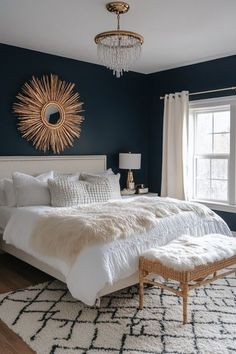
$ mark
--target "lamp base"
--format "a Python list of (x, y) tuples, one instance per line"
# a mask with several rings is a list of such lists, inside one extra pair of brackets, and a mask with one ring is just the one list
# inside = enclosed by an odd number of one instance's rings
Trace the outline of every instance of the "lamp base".
[(135, 185), (133, 177), (133, 173), (130, 169), (128, 172), (126, 186), (127, 189), (133, 189), (131, 190), (135, 189)]

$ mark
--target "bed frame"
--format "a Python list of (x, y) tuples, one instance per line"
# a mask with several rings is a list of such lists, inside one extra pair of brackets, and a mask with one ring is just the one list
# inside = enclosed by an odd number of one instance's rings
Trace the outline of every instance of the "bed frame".
[[(18, 156), (0, 157), (0, 178), (7, 178), (11, 177), (12, 173), (16, 171), (34, 175), (53, 170), (64, 173), (74, 173), (80, 171), (95, 173), (106, 171), (107, 166), (106, 155), (91, 155), (71, 156), (67, 156)], [(41, 261), (29, 254), (11, 245), (5, 243), (0, 234), (0, 250), (8, 253), (35, 267), (57, 279), (65, 283), (65, 278), (61, 272)], [(107, 284), (99, 293), (99, 297), (130, 286), (138, 283), (138, 272), (130, 277), (119, 280), (112, 285)]]

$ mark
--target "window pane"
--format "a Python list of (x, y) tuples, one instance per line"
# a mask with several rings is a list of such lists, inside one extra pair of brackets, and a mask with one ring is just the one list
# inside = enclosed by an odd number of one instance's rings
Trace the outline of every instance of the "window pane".
[(222, 105), (208, 106), (206, 101), (206, 107), (201, 106), (199, 109), (194, 109), (192, 112), (192, 125), (190, 125), (190, 134), (194, 140), (192, 143), (192, 148), (190, 145), (190, 150), (194, 160), (190, 167), (191, 182), (190, 186), (193, 186), (193, 197), (200, 200), (209, 200), (223, 202), (228, 202), (229, 186), (229, 174), (230, 148), (230, 144), (231, 128), (230, 124), (231, 120), (230, 114), (230, 104)]
[(212, 200), (227, 201), (228, 199), (227, 191), (228, 187), (228, 183), (229, 182), (225, 181), (212, 180), (211, 194), (211, 198)]
[(228, 179), (228, 160), (226, 159), (212, 159), (211, 162), (211, 178), (214, 179)]
[(214, 153), (229, 153), (230, 151), (230, 134), (228, 133), (223, 133), (221, 134), (214, 134)]
[(203, 159), (200, 158), (196, 160), (196, 177), (200, 179), (205, 179), (205, 178), (209, 179), (210, 177), (210, 159)]
[(195, 186), (196, 194), (195, 198), (200, 199), (210, 199), (210, 180), (197, 180), (195, 181), (196, 185)]
[(219, 112), (215, 112), (214, 115), (214, 132), (220, 133), (225, 132), (230, 132), (230, 111), (228, 110), (229, 111)]
[(197, 114), (196, 129), (196, 153), (199, 154), (208, 153), (212, 153), (212, 113), (208, 114), (199, 113), (201, 114)]

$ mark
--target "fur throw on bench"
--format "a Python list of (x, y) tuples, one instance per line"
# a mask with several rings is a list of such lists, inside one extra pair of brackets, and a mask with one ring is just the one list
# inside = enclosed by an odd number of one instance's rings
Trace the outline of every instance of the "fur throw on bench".
[(167, 267), (180, 271), (193, 270), (195, 267), (204, 265), (229, 258), (236, 255), (236, 238), (218, 234), (209, 234), (201, 237), (196, 237), (185, 235), (163, 246), (156, 249), (151, 249), (141, 254), (146, 258), (152, 260), (157, 260)]

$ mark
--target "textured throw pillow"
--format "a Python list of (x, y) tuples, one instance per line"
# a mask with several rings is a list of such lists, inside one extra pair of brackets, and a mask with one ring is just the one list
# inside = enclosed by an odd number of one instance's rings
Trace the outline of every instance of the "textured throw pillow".
[(16, 172), (12, 174), (14, 189), (15, 187), (16, 201), (16, 205), (19, 206), (42, 205), (50, 205), (50, 195), (47, 183), (48, 179), (53, 178), (53, 171), (51, 171), (40, 175), (36, 177), (22, 173)]
[(72, 181), (65, 177), (56, 177), (58, 178), (48, 180), (48, 185), (50, 193), (51, 201), (51, 205), (55, 207), (66, 207), (75, 206), (80, 204), (84, 204), (89, 202), (86, 192), (85, 184), (81, 183), (78, 181)]
[(108, 181), (103, 181), (96, 183), (92, 183), (80, 181), (81, 183), (85, 183), (86, 187), (86, 191), (88, 195), (90, 204), (91, 203), (100, 202), (105, 202), (111, 199), (111, 194), (112, 192), (110, 184), (109, 185)]
[(12, 207), (16, 206), (16, 196), (14, 187), (12, 179), (4, 179), (4, 194), (6, 205), (7, 206)]
[(120, 178), (120, 174), (119, 173), (115, 175), (116, 174), (108, 174), (101, 176), (102, 175), (98, 175), (82, 173), (80, 175), (80, 180), (86, 181), (92, 183), (97, 183), (101, 182), (108, 181), (109, 184), (111, 189), (111, 199), (117, 199), (121, 198), (120, 190), (120, 186), (119, 182)]
[(67, 178), (60, 177), (48, 180), (48, 184), (50, 192), (51, 198), (51, 205), (55, 207), (69, 207), (76, 206), (80, 204), (84, 204), (96, 202), (104, 202), (110, 199), (111, 191), (109, 184), (104, 182), (100, 183), (92, 184), (82, 181), (72, 181)]

